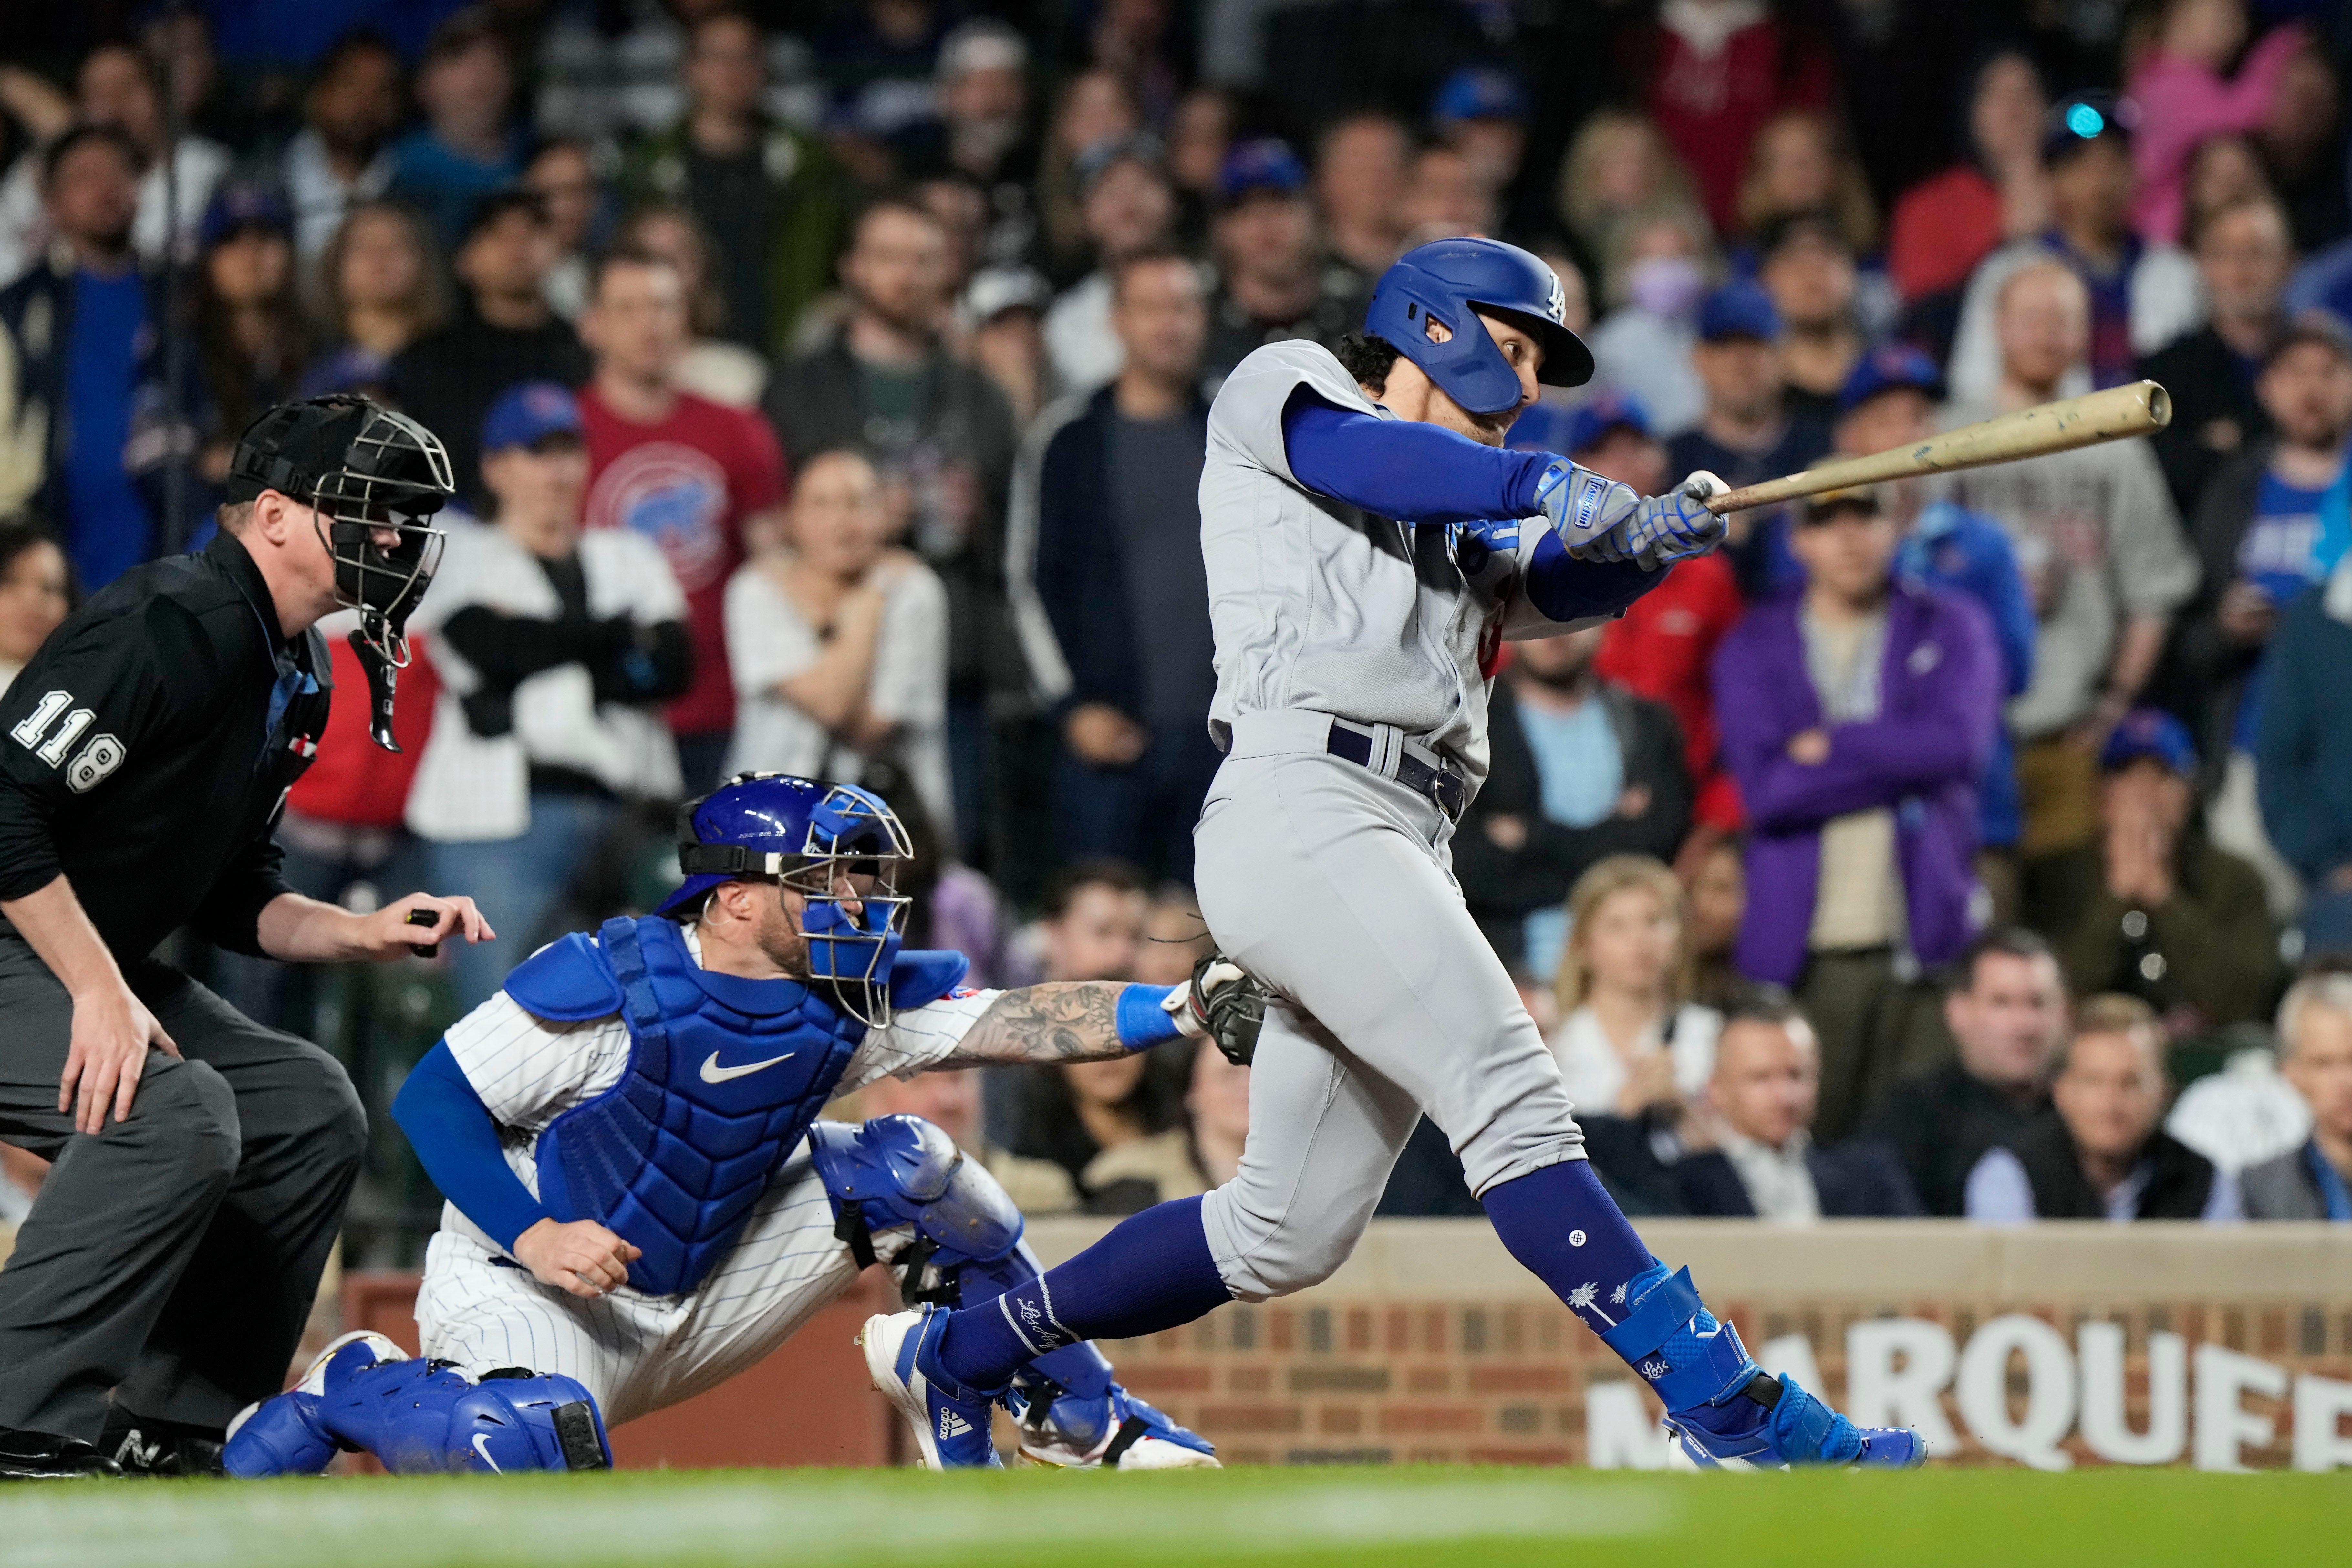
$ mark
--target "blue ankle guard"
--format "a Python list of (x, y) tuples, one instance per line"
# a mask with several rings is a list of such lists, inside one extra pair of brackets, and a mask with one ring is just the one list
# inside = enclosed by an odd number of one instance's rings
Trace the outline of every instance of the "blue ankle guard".
[(1600, 1337), (1649, 1383), (1670, 1413), (1714, 1403), (1744, 1387), (1759, 1372), (1729, 1322), (1719, 1322), (1707, 1310), (1685, 1268), (1669, 1276), (1660, 1264), (1631, 1282), (1629, 1295), (1640, 1291), (1624, 1319)]

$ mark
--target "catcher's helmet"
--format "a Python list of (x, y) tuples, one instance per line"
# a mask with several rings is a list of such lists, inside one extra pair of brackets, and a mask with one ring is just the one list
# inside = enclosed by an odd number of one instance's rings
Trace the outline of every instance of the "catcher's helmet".
[(801, 922), (812, 978), (830, 983), (845, 1012), (871, 1026), (886, 1026), (890, 1019), (887, 980), (903, 938), (900, 928), (909, 899), (897, 892), (897, 876), (912, 857), (911, 842), (900, 820), (880, 798), (863, 789), (772, 773), (744, 773), (679, 812), (678, 857), (685, 880), (656, 912), (677, 914), (694, 910), (711, 890), (729, 880), (772, 880), (791, 889), (805, 902)]
[[(1381, 277), (1366, 313), (1365, 331), (1382, 339), (1421, 368), (1466, 411), (1482, 415), (1502, 413), (1518, 405), (1522, 391), (1516, 372), (1472, 312), (1478, 310), (1507, 319), (1535, 335), (1545, 350), (1537, 379), (1547, 384), (1569, 386), (1584, 384), (1593, 374), (1593, 358), (1585, 344), (1564, 323), (1564, 296), (1559, 279), (1543, 260), (1524, 249), (1492, 238), (1466, 237), (1433, 241), (1407, 252)], [(1429, 342), (1425, 321), (1433, 318), (1448, 329), (1452, 336), (1444, 344)]]

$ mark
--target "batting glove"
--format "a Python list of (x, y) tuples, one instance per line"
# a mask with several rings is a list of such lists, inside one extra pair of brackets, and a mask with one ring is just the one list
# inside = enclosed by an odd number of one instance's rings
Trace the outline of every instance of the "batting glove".
[(1713, 496), (1727, 492), (1729, 486), (1710, 472), (1699, 469), (1668, 494), (1643, 500), (1612, 541), (1619, 553), (1591, 558), (1637, 561), (1647, 571), (1707, 552), (1723, 541), (1727, 526), (1724, 518), (1707, 510), (1704, 503)]
[(1553, 463), (1540, 478), (1537, 496), (1539, 509), (1571, 555), (1589, 560), (1622, 560), (1622, 555), (1595, 552), (1610, 548), (1609, 538), (1631, 519), (1640, 504), (1631, 489), (1560, 458)]

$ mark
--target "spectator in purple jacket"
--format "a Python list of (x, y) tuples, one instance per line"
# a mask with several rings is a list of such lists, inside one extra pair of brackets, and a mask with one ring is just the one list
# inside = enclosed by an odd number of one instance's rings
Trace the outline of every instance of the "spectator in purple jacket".
[(1752, 823), (1746, 864), (1750, 892), (1736, 959), (1743, 974), (1795, 989), (1822, 1041), (1822, 1098), (1815, 1134), (1828, 1143), (1850, 1137), (1901, 1072), (1940, 1052), (1936, 1000), (1920, 973), (1955, 958), (1971, 936), (1979, 781), (1992, 742), (2003, 679), (2000, 656), (1984, 611), (1966, 596), (1895, 577), (1897, 530), (1875, 489), (1832, 491), (1803, 508), (1790, 542), (1806, 576), (1803, 594), (1756, 607), (1727, 638), (1714, 664), (1725, 761), (1738, 781)]

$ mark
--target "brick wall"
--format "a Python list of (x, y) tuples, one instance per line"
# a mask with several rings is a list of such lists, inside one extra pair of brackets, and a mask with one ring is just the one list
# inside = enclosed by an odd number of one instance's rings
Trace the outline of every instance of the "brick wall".
[[(1127, 1385), (1215, 1441), (1227, 1459), (1245, 1463), (1354, 1462), (1587, 1463), (1587, 1390), (1601, 1384), (1637, 1388), (1622, 1363), (1503, 1254), (1480, 1221), (1376, 1226), (1360, 1258), (1323, 1288), (1276, 1302), (1227, 1307), (1186, 1328), (1106, 1346)], [(2125, 1409), (2132, 1431), (2147, 1426), (2148, 1334), (2164, 1331), (2263, 1359), (2293, 1373), (2352, 1379), (2352, 1239), (2331, 1233), (2216, 1232), (2192, 1227), (2042, 1226), (2030, 1237), (1954, 1226), (1830, 1226), (1796, 1233), (1685, 1222), (1644, 1227), (1662, 1257), (1691, 1264), (1703, 1292), (1737, 1325), (1751, 1352), (1802, 1342), (1832, 1401), (1845, 1402), (1847, 1331), (1856, 1323), (1900, 1317), (1941, 1325), (1959, 1346), (1995, 1316), (2024, 1312), (2053, 1325), (2070, 1345), (2084, 1321), (2115, 1321), (2126, 1332)], [(2271, 1418), (2275, 1440), (2243, 1450), (2251, 1466), (2285, 1467), (2293, 1422), (2289, 1401), (2250, 1393), (2240, 1402), (2250, 1415)], [(1939, 1401), (1961, 1444), (1949, 1463), (2008, 1463), (1981, 1446), (1948, 1387)], [(1036, 1241), (1051, 1260), (1091, 1235), (1039, 1225)], [(2011, 1417), (2022, 1418), (2030, 1389), (2020, 1361), (2008, 1363)], [(2075, 1463), (2099, 1462), (2077, 1435), (2063, 1447)], [(1643, 1388), (1638, 1396), (1654, 1418), (1660, 1409)]]

